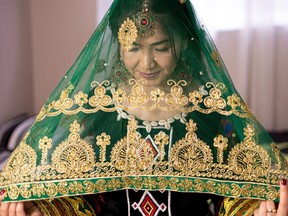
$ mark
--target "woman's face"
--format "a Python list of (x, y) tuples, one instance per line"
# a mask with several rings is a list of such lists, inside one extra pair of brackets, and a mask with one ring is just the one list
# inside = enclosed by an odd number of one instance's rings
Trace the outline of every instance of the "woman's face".
[[(153, 35), (146, 38), (142, 38), (138, 39), (133, 43), (132, 48), (128, 51), (121, 47), (120, 48), (120, 54), (125, 65), (127, 69), (133, 76), (137, 80), (144, 79), (147, 81), (144, 85), (148, 87), (156, 87), (160, 88), (167, 85), (167, 81), (172, 73), (175, 69), (178, 61), (175, 57), (169, 38), (161, 29), (156, 28)], [(174, 42), (175, 46), (175, 53), (178, 58), (180, 51), (180, 38), (173, 37), (176, 38)]]

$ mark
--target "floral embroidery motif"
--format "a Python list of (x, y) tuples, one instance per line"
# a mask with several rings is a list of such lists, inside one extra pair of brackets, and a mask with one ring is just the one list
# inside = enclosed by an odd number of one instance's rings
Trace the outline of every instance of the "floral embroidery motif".
[[(87, 114), (91, 113), (95, 113), (101, 110), (108, 112), (112, 112), (119, 109), (130, 110), (138, 109), (148, 111), (158, 108), (162, 111), (166, 111), (177, 110), (183, 113), (187, 113), (197, 111), (206, 114), (214, 112), (228, 116), (234, 114), (242, 118), (253, 117), (253, 115), (250, 111), (245, 103), (235, 94), (227, 97), (227, 99), (223, 98), (222, 91), (225, 91), (225, 86), (222, 82), (216, 84), (209, 82), (199, 87), (199, 90), (195, 90), (191, 92), (186, 96), (184, 93), (184, 89), (187, 83), (183, 81), (176, 82), (172, 80), (167, 81), (169, 85), (171, 85), (170, 93), (166, 94), (161, 90), (156, 88), (148, 94), (144, 91), (143, 84), (144, 80), (137, 81), (133, 79), (129, 79), (129, 84), (131, 87), (131, 91), (129, 94), (120, 88), (111, 92), (112, 96), (107, 94), (107, 88), (112, 84), (107, 80), (103, 81), (102, 83), (94, 82), (90, 85), (95, 88), (94, 93), (90, 98), (86, 98), (86, 93), (81, 92), (74, 94), (75, 101), (68, 97), (68, 90), (64, 89), (61, 94), (59, 100), (50, 103), (42, 108), (36, 120), (41, 121), (48, 116), (56, 116), (62, 113), (69, 115), (75, 114), (82, 112)], [(77, 109), (76, 105), (80, 105)]]
[(225, 88), (224, 84), (219, 84), (215, 85), (212, 83), (208, 83), (205, 85), (209, 88), (210, 87), (212, 87), (209, 92), (209, 96), (208, 96), (204, 99), (204, 103), (207, 108), (210, 108), (214, 110), (221, 110), (225, 108), (226, 106), (226, 102), (222, 97), (221, 98), (222, 94), (220, 89), (224, 89)]
[(117, 169), (124, 171), (124, 173), (131, 174), (136, 172), (140, 170), (144, 172), (151, 172), (152, 164), (153, 166), (154, 156), (153, 150), (151, 147), (136, 131), (137, 127), (137, 121), (131, 120), (128, 125), (129, 129), (127, 137), (126, 137), (115, 144), (115, 146), (112, 151), (111, 156), (111, 163), (114, 164)]
[[(26, 181), (32, 176), (34, 176), (34, 173), (36, 169), (36, 164), (37, 156), (35, 151), (29, 146), (23, 142), (17, 147), (17, 150), (12, 152), (12, 153), (8, 161), (6, 166), (3, 168), (2, 172), (5, 173), (5, 180), (12, 184), (16, 182), (21, 182)], [(3, 182), (2, 178), (1, 180), (0, 178), (0, 182)]]
[(236, 145), (230, 152), (228, 158), (228, 164), (230, 168), (235, 174), (239, 175), (239, 179), (244, 179), (251, 180), (257, 178), (260, 182), (265, 182), (265, 177), (269, 175), (268, 172), (271, 166), (271, 160), (267, 151), (256, 143), (254, 137), (255, 133), (255, 129), (249, 124), (245, 129), (244, 133), (245, 137), (243, 142)]
[(74, 97), (75, 101), (74, 99), (75, 104), (77, 104), (81, 107), (88, 102), (88, 98), (87, 100), (88, 95), (83, 93), (81, 90), (78, 94), (74, 95)]
[(213, 157), (212, 152), (209, 146), (204, 142), (198, 138), (195, 132), (197, 129), (196, 124), (190, 119), (188, 123), (186, 124), (186, 128), (188, 131), (185, 137), (181, 140), (176, 143), (171, 150), (171, 158), (173, 166), (176, 170), (181, 171), (188, 172), (187, 175), (193, 175), (201, 171), (209, 170), (210, 167), (213, 162)]
[(87, 143), (81, 139), (78, 133), (80, 130), (80, 125), (75, 120), (71, 126), (70, 125), (70, 130), (71, 134), (69, 135), (67, 140), (63, 141), (54, 151), (52, 155), (51, 168), (58, 172), (60, 174), (62, 174), (62, 178), (67, 178), (83, 176), (87, 172), (93, 170), (95, 161), (95, 155), (94, 150), (91, 145)]

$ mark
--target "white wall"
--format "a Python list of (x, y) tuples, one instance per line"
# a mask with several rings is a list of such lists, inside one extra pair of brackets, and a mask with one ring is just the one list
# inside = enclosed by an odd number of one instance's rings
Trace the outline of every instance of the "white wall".
[(79, 54), (92, 33), (96, 25), (96, 4), (95, 0), (87, 0), (83, 1), (75, 0), (30, 0), (31, 4), (32, 47), (33, 59), (32, 67), (33, 67), (34, 112), (38, 112), (49, 95), (76, 59)]
[(0, 125), (19, 114), (26, 112), (30, 112), (33, 108), (32, 85), (31, 60), (31, 51), (30, 47), (31, 43), (30, 32), (30, 13), (29, 2), (20, 0), (0, 0)]
[(38, 113), (43, 104), (62, 77), (70, 67), (96, 27), (96, 4), (95, 0), (86, 0), (84, 1), (76, 0), (0, 0), (0, 126), (12, 118), (24, 112), (31, 113)]

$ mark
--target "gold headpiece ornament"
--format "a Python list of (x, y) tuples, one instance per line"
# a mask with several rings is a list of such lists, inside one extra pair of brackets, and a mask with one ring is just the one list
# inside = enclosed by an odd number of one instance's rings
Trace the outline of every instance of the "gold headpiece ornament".
[(133, 43), (134, 42), (136, 41), (138, 30), (137, 32), (137, 28), (134, 22), (128, 17), (122, 24), (120, 28), (119, 27), (118, 35), (118, 39), (120, 44), (128, 51), (130, 50)]
[(147, 0), (143, 3), (142, 7), (142, 11), (138, 12), (134, 17), (135, 22), (139, 33), (141, 37), (148, 37), (154, 34), (155, 24), (155, 17), (150, 11), (150, 4), (148, 0)]
[(132, 45), (136, 40), (138, 36), (139, 35), (144, 38), (148, 37), (154, 34), (155, 24), (156, 17), (150, 12), (150, 7), (149, 2), (148, 0), (144, 1), (144, 2), (142, 6), (142, 10), (137, 13), (137, 14), (133, 16), (132, 21), (129, 17), (124, 21), (119, 29), (118, 34), (118, 38), (119, 42), (126, 50), (130, 50)]

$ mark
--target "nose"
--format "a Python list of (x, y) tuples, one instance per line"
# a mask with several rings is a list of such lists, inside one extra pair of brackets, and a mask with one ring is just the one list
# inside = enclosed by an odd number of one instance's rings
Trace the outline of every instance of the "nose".
[(146, 69), (149, 69), (154, 67), (156, 63), (155, 60), (155, 58), (152, 52), (150, 51), (146, 51), (144, 52), (143, 53), (143, 54), (140, 60), (141, 64), (141, 68), (142, 67)]

